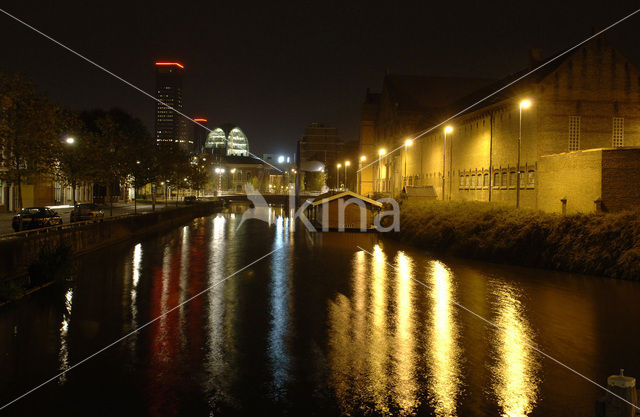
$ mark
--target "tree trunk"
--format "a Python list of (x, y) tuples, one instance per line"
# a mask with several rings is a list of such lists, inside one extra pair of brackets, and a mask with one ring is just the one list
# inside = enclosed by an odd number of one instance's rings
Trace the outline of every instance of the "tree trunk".
[(156, 184), (155, 184), (151, 186), (152, 196), (152, 212), (155, 212), (156, 198)]
[(110, 185), (110, 181), (107, 181), (106, 184), (106, 198), (107, 198), (110, 209), (110, 215), (112, 218), (113, 214), (113, 207), (112, 203)]
[(72, 197), (73, 207), (75, 208), (77, 204), (76, 199), (76, 190), (77, 184), (75, 180), (73, 181), (72, 182)]

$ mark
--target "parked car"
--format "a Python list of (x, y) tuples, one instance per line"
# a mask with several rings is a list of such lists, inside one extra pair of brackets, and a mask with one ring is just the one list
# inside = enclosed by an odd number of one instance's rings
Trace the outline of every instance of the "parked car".
[(198, 201), (198, 198), (195, 196), (185, 196), (184, 199), (184, 203), (187, 204), (192, 204)]
[(73, 222), (91, 220), (102, 220), (104, 217), (104, 213), (97, 205), (89, 203), (83, 203), (78, 205), (71, 211), (70, 216), (70, 221)]
[(27, 208), (23, 208), (18, 214), (13, 217), (12, 226), (15, 231), (34, 229), (58, 225), (63, 223), (62, 218), (54, 211), (46, 207), (31, 207)]

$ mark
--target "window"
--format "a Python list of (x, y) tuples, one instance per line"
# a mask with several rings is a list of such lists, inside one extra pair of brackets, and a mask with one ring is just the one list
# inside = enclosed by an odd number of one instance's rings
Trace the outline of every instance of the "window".
[(483, 186), (487, 187), (488, 185), (489, 187), (489, 174), (487, 173), (486, 172), (483, 176)]
[(499, 172), (495, 172), (494, 175), (494, 182), (493, 186), (495, 187), (499, 187), (500, 185), (500, 174)]
[(520, 171), (519, 175), (520, 187), (521, 188), (525, 188), (525, 178), (524, 171)]
[(464, 180), (465, 182), (464, 177), (465, 179), (464, 175), (460, 175), (460, 181), (459, 185), (460, 187), (464, 187)]
[(509, 186), (512, 187), (516, 187), (516, 175), (515, 171), (511, 171), (509, 175)]
[(507, 174), (508, 173), (504, 172), (502, 174), (502, 179), (501, 186), (503, 187), (507, 187), (508, 185), (507, 178)]
[(620, 147), (624, 146), (624, 118), (620, 117), (613, 117), (613, 122), (612, 143), (613, 147)]
[(468, 188), (470, 184), (470, 176), (468, 175), (466, 175), (465, 180), (465, 186)]
[(535, 173), (533, 170), (529, 170), (528, 172), (527, 179), (527, 187), (533, 188), (535, 185)]
[(570, 116), (569, 125), (569, 138), (568, 151), (575, 151), (580, 149), (580, 116)]
[(477, 183), (476, 185), (476, 175), (474, 174), (475, 175), (471, 175), (471, 187), (476, 187)]

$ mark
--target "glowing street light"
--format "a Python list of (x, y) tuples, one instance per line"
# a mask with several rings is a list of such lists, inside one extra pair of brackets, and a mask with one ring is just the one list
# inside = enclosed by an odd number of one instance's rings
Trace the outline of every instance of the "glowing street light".
[(405, 140), (404, 146), (405, 150), (404, 161), (404, 172), (403, 189), (406, 193), (405, 184), (407, 180), (407, 159), (408, 153), (407, 151), (408, 147), (413, 145), (413, 141), (410, 137)]
[(519, 107), (519, 131), (517, 149), (517, 156), (516, 179), (516, 208), (519, 208), (520, 204), (520, 180), (521, 182), (520, 174), (521, 152), (522, 125), (522, 110), (527, 109), (532, 105), (531, 100), (525, 99), (520, 102)]
[(382, 158), (386, 153), (386, 149), (382, 148), (381, 147), (378, 151), (379, 158), (378, 161), (378, 166), (379, 180), (378, 185), (379, 190), (377, 191), (382, 191), (382, 179), (381, 162)]
[(366, 160), (366, 156), (362, 155), (359, 159), (359, 168), (357, 172), (357, 192), (360, 193), (362, 192), (361, 188), (362, 176), (362, 172), (361, 174), (363, 164)]
[(75, 138), (74, 138), (70, 136), (66, 138), (65, 141), (68, 144), (74, 144), (75, 142)]
[(446, 144), (447, 134), (451, 133), (454, 129), (450, 126), (446, 126), (444, 129), (443, 155), (443, 159), (442, 180), (442, 199), (444, 202), (445, 186), (445, 178), (446, 156)]
[(350, 166), (350, 161), (345, 161), (345, 191), (347, 188), (347, 167)]

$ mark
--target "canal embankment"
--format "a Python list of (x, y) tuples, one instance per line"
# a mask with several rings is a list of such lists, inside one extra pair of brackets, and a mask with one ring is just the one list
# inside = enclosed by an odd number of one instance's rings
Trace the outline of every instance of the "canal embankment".
[[(166, 210), (149, 213), (106, 218), (102, 221), (89, 221), (30, 231), (20, 232), (0, 238), (0, 302), (16, 297), (34, 287), (45, 283), (41, 275), (56, 277), (60, 273), (55, 269), (67, 263), (74, 256), (80, 255), (135, 238), (139, 238), (184, 224), (195, 218), (208, 215), (222, 208), (222, 200), (203, 202), (170, 210)], [(31, 277), (35, 271), (39, 278)]]
[(489, 203), (468, 202), (413, 201), (409, 200), (402, 203), (400, 231), (394, 235), (398, 239), (424, 249), (469, 258), (501, 263), (634, 280), (640, 280), (640, 211), (630, 211), (617, 213), (560, 215), (513, 208)]

